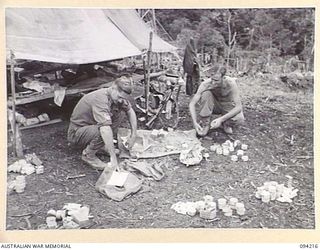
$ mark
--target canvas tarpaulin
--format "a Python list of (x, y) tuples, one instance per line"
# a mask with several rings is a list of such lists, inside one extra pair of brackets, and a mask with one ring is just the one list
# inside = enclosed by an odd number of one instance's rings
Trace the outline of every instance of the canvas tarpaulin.
[(82, 9), (52, 8), (48, 9), (44, 8), (6, 8), (6, 46), (8, 50), (12, 50), (16, 58), (61, 63), (79, 64), (111, 60), (137, 55), (142, 52), (106, 17), (102, 10), (94, 9)]
[[(201, 146), (201, 142), (196, 136), (196, 132), (194, 129), (187, 131), (181, 131), (177, 130), (169, 132), (163, 131), (159, 133), (162, 130), (137, 130), (137, 138), (130, 152), (138, 158), (140, 159), (155, 158), (170, 155), (179, 154), (184, 150), (192, 148), (196, 146)], [(130, 130), (125, 128), (119, 128), (118, 133), (118, 140), (119, 148), (122, 152), (126, 151), (123, 146), (128, 139), (130, 134)], [(123, 153), (121, 156), (126, 157)]]
[[(144, 21), (142, 21), (137, 12), (133, 9), (103, 9), (105, 14), (123, 33), (133, 44), (141, 50), (147, 50), (149, 47), (149, 36), (151, 30), (150, 26), (149, 28)], [(176, 48), (163, 40), (155, 34), (153, 34), (152, 47), (152, 52), (172, 52), (176, 50)]]

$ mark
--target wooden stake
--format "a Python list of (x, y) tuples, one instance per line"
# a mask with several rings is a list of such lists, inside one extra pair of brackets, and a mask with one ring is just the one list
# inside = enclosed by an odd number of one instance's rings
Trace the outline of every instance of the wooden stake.
[(13, 54), (11, 50), (10, 56), (11, 54), (10, 63), (11, 83), (12, 102), (12, 120), (11, 125), (13, 133), (13, 156), (16, 157), (16, 121), (15, 112), (16, 114), (15, 97), (15, 91), (14, 74), (14, 67)]
[(145, 99), (145, 107), (146, 111), (145, 115), (146, 117), (146, 121), (148, 120), (147, 105), (147, 98), (148, 92), (147, 77), (146, 70), (147, 72), (145, 58), (143, 58), (143, 69), (144, 77), (145, 91), (144, 89), (145, 93), (144, 95)]
[(10, 53), (10, 60), (11, 66), (10, 64), (11, 82), (12, 104), (12, 118), (11, 125), (13, 133), (13, 156), (16, 157), (16, 156), (21, 157), (23, 156), (23, 152), (20, 134), (19, 131), (19, 127), (17, 126), (16, 119), (16, 106), (15, 102), (16, 100), (15, 83), (14, 64), (15, 64), (13, 51), (12, 53), (12, 50)]
[(14, 56), (12, 50), (10, 53), (11, 58), (10, 59), (10, 63), (11, 83), (12, 102), (12, 120), (11, 125), (13, 133), (13, 155), (14, 157), (18, 156), (16, 154), (16, 115), (15, 117), (16, 112), (15, 97), (16, 99), (15, 91), (14, 66)]
[(23, 157), (24, 153), (23, 155), (23, 148), (21, 138), (20, 129), (17, 123), (16, 125), (16, 147), (15, 149), (18, 157)]
[(149, 48), (147, 54), (147, 80), (145, 84), (146, 84), (145, 88), (145, 92), (146, 108), (146, 121), (148, 121), (148, 114), (149, 98), (149, 94), (150, 80), (150, 76), (151, 60), (152, 44), (153, 32), (150, 32), (149, 39)]
[(156, 35), (157, 33), (156, 20), (155, 13), (155, 9), (152, 9), (152, 16), (153, 28)]

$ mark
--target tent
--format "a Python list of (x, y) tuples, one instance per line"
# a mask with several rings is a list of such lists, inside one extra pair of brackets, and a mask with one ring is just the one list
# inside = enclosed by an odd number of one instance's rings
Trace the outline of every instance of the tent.
[[(109, 61), (142, 54), (144, 50), (149, 48), (149, 34), (151, 30), (139, 17), (134, 9), (128, 10), (75, 9), (65, 8), (6, 8), (5, 12), (6, 22), (6, 47), (8, 52), (12, 51), (16, 59), (34, 60), (67, 64), (84, 64), (105, 61)], [(161, 39), (159, 36), (153, 35), (153, 52), (173, 52), (175, 48)], [(22, 155), (22, 151), (18, 150), (21, 143), (16, 144), (17, 134), (17, 130), (15, 118), (12, 123), (14, 139), (14, 147), (18, 154)], [(28, 102), (44, 99), (54, 95), (50, 92), (49, 95), (33, 96), (29, 98)], [(15, 113), (15, 96), (13, 93), (13, 113)], [(11, 65), (11, 71), (13, 75), (13, 65)], [(14, 87), (14, 80), (12, 84)]]
[[(74, 64), (81, 64), (112, 60), (133, 56), (141, 54), (143, 50), (148, 48), (150, 28), (142, 21), (134, 10), (120, 10), (82, 9), (58, 8), (6, 8), (6, 46), (8, 50), (12, 50), (17, 59), (36, 60), (50, 62)], [(164, 41), (159, 37), (155, 35), (153, 39), (154, 45), (154, 52), (166, 52), (175, 51), (174, 47)]]
[[(140, 50), (147, 50), (149, 46), (149, 35), (152, 30), (147, 26), (145, 22), (141, 19), (136, 11), (132, 9), (104, 9), (103, 11), (108, 18), (114, 23), (133, 44)], [(155, 34), (153, 35), (152, 50), (154, 52), (173, 52), (177, 49), (175, 47), (164, 41), (158, 36)]]

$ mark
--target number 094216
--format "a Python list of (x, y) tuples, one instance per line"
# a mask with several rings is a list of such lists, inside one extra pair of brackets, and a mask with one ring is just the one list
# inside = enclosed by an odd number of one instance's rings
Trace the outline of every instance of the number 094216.
[(300, 244), (300, 248), (303, 249), (318, 249), (318, 244)]

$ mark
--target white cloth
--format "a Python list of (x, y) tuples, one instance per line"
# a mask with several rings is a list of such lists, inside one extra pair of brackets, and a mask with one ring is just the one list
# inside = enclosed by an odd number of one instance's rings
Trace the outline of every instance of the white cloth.
[(54, 102), (57, 106), (61, 107), (63, 100), (64, 100), (66, 88), (62, 87), (54, 91)]

